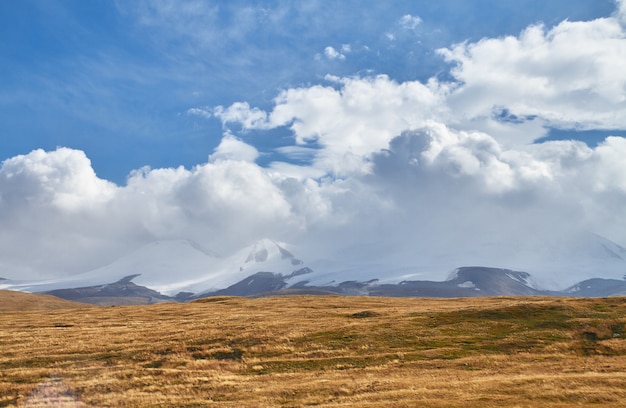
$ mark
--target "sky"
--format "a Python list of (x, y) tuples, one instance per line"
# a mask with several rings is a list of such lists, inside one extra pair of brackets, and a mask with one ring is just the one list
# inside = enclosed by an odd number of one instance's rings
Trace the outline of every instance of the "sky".
[(149, 242), (166, 239), (189, 239), (215, 254), (227, 254), (265, 237), (293, 244), (309, 256), (375, 259), (398, 247), (398, 263), (412, 257), (426, 268), (453, 254), (455, 262), (535, 268), (555, 253), (566, 253), (570, 238), (585, 230), (626, 246), (626, 0), (537, 0), (341, 1), (193, 1), (25, 0), (0, 3), (0, 278), (36, 278), (72, 274), (99, 267)]

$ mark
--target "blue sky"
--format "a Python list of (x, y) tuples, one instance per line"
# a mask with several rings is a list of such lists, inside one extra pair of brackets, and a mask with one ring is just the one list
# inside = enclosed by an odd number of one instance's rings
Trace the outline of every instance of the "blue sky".
[(596, 262), (606, 251), (586, 251), (582, 234), (595, 233), (626, 247), (626, 0), (459, 0), (378, 2), (350, 1), (177, 1), (22, 0), (0, 2), (0, 277), (45, 277), (79, 273), (102, 266), (139, 247), (158, 240), (188, 239), (211, 253), (227, 255), (266, 237), (294, 246), (294, 252), (302, 259), (338, 258), (351, 265), (386, 263), (385, 268), (446, 273), (462, 265), (497, 266), (562, 277), (576, 269), (578, 279), (608, 268)]
[[(298, 86), (323, 83), (326, 75), (344, 76), (385, 74), (396, 81), (425, 80), (431, 77), (446, 78), (451, 67), (434, 50), (465, 41), (519, 34), (526, 26), (542, 21), (548, 28), (564, 20), (583, 21), (611, 15), (616, 5), (611, 0), (545, 1), (460, 0), (371, 2), (248, 2), (143, 2), (27, 0), (0, 3), (0, 87), (3, 96), (0, 101), (1, 160), (39, 148), (51, 150), (61, 145), (85, 151), (99, 176), (123, 185), (130, 171), (147, 165), (154, 168), (202, 164), (222, 138), (220, 120), (206, 120), (186, 114), (191, 107), (227, 105), (240, 100), (267, 110), (280, 90)], [(263, 151), (291, 143), (289, 132), (277, 130), (254, 135), (239, 135)], [(332, 59), (324, 54), (328, 46), (345, 56)]]

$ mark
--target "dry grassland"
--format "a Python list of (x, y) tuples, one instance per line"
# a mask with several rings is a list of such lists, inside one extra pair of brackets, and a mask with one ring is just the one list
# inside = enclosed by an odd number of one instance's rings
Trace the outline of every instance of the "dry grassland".
[(594, 405), (608, 407), (626, 407), (626, 302), (624, 298), (598, 299), (528, 298), (422, 299), (357, 297), (287, 297), (258, 299), (212, 298), (189, 304), (162, 304), (150, 306), (114, 307), (0, 313), (0, 406), (163, 407), (259, 407), (282, 406), (434, 407), (566, 407)]
[(0, 312), (36, 310), (57, 310), (62, 309), (87, 307), (92, 306), (87, 304), (69, 301), (50, 295), (33, 294), (14, 291), (4, 290), (0, 290)]

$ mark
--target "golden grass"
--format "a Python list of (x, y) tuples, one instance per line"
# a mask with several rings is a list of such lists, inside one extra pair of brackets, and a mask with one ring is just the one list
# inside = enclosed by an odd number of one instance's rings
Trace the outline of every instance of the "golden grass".
[(48, 295), (25, 293), (16, 291), (0, 290), (0, 312), (35, 310), (55, 310), (73, 308), (91, 307), (87, 304), (65, 300), (54, 296)]
[(362, 407), (565, 407), (594, 404), (609, 407), (626, 407), (626, 301), (622, 298), (600, 299), (521, 298), (423, 299), (359, 297), (313, 297), (243, 298), (211, 298), (195, 303), (0, 313), (0, 406), (43, 406), (46, 393), (70, 406), (181, 407), (357, 406)]

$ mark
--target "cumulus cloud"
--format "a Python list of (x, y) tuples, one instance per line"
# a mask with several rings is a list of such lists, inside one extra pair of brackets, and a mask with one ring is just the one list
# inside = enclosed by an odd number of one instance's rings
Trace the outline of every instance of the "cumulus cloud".
[(209, 156), (209, 162), (214, 162), (222, 160), (237, 160), (249, 162), (254, 162), (259, 156), (258, 150), (254, 147), (242, 141), (231, 134), (225, 134), (217, 148), (216, 148), (214, 153)]
[(6, 267), (1, 274), (14, 278), (28, 278), (80, 272), (105, 264), (139, 245), (158, 239), (186, 238), (194, 240), (207, 249), (219, 253), (228, 253), (265, 236), (282, 234), (298, 222), (280, 189), (263, 169), (252, 162), (257, 154), (256, 149), (227, 134), (208, 162), (189, 170), (182, 168), (140, 169), (130, 174), (126, 186), (120, 187), (97, 177), (83, 152), (65, 148), (49, 152), (39, 150), (4, 161), (0, 170), (0, 254)]
[[(333, 232), (347, 241), (363, 242), (365, 236), (381, 236), (398, 247), (409, 243), (425, 260), (436, 256), (451, 263), (480, 263), (489, 258), (495, 265), (533, 269), (543, 262), (544, 272), (549, 269), (548, 261), (564, 255), (567, 241), (584, 231), (597, 231), (621, 242), (626, 241), (624, 210), (617, 207), (623, 198), (622, 145), (624, 138), (611, 137), (593, 149), (581, 142), (568, 141), (531, 144), (533, 140), (545, 134), (545, 125), (582, 129), (621, 126), (619, 122), (611, 122), (624, 107), (619, 93), (606, 87), (605, 74), (621, 85), (624, 71), (611, 70), (611, 60), (620, 54), (624, 43), (614, 17), (583, 23), (563, 22), (548, 32), (541, 26), (530, 27), (518, 36), (462, 44), (440, 52), (457, 66), (452, 71), (455, 81), (443, 82), (433, 79), (425, 83), (414, 81), (398, 83), (385, 76), (343, 78), (327, 77), (332, 86), (314, 86), (284, 90), (262, 124), (264, 128), (288, 127), (297, 145), (304, 146), (314, 141), (318, 145), (311, 167), (350, 182), (350, 188), (370, 196), (357, 198), (341, 197), (342, 205), (370, 202), (371, 207), (361, 209), (368, 224), (350, 224), (349, 232)], [(571, 47), (577, 36), (589, 42), (580, 51)], [(576, 98), (581, 89), (595, 97), (584, 100)]]
[[(436, 121), (391, 138), (386, 148), (371, 154), (370, 172), (341, 179), (300, 174), (297, 178), (277, 167), (263, 168), (253, 162), (255, 149), (228, 134), (207, 163), (192, 168), (139, 169), (130, 175), (126, 186), (118, 187), (97, 178), (81, 151), (66, 149), (50, 152), (37, 151), (5, 162), (0, 172), (2, 183), (2, 261), (9, 265), (29, 265), (31, 269), (18, 270), (22, 277), (33, 277), (36, 270), (51, 273), (74, 272), (105, 262), (142, 243), (157, 239), (185, 238), (194, 240), (206, 249), (227, 254), (266, 235), (297, 244), (307, 256), (355, 255), (362, 263), (382, 255), (365, 245), (381, 240), (404, 256), (413, 255), (397, 262), (419, 263), (440, 273), (462, 264), (487, 263), (498, 266), (523, 268), (538, 273), (537, 263), (553, 256), (554, 244), (566, 240), (573, 232), (588, 229), (623, 240), (626, 229), (626, 214), (622, 204), (626, 198), (626, 175), (622, 158), (626, 152), (626, 139), (612, 136), (594, 149), (575, 141), (550, 142), (516, 149), (507, 148), (485, 133), (454, 130)], [(60, 191), (69, 188), (79, 195), (72, 178), (79, 175), (89, 176), (80, 200), (58, 201), (50, 186)], [(22, 192), (11, 188), (12, 177), (30, 171), (29, 178), (21, 178)], [(341, 248), (362, 246), (371, 249), (357, 255)], [(78, 159), (76, 163), (58, 160), (64, 154)], [(62, 269), (71, 260), (74, 269)]]
[(455, 65), (451, 72), (459, 84), (448, 98), (449, 107), (462, 114), (461, 120), (492, 118), (504, 112), (520, 120), (538, 118), (553, 127), (584, 129), (613, 129), (626, 128), (626, 40), (624, 25), (616, 18), (610, 17), (584, 22), (565, 21), (548, 30), (542, 25), (534, 25), (527, 28), (518, 36), (508, 36), (504, 38), (487, 38), (475, 43), (464, 43), (439, 51), (444, 58)]
[[(362, 78), (343, 78), (327, 77), (327, 79), (338, 84), (340, 89), (329, 86), (318, 85), (306, 88), (294, 88), (283, 91), (275, 100), (275, 107), (269, 114), (253, 109), (258, 121), (248, 120), (249, 106), (245, 110), (245, 119), (240, 122), (245, 129), (252, 128), (261, 129), (288, 126), (294, 134), (296, 144), (303, 145), (314, 142), (324, 147), (316, 151), (314, 167), (342, 176), (350, 174), (367, 172), (369, 167), (368, 160), (369, 154), (386, 147), (390, 139), (404, 130), (421, 126), (428, 118), (437, 117), (445, 110), (440, 101), (439, 89), (435, 83), (423, 84), (418, 81), (399, 83), (384, 75), (374, 77)], [(233, 105), (226, 110), (240, 111), (238, 106)]]
[(40, 149), (34, 151), (26, 155), (16, 156), (3, 162), (0, 176), (2, 205), (9, 205), (13, 209), (29, 207), (36, 207), (45, 204), (61, 211), (71, 212), (86, 207), (96, 206), (105, 202), (110, 199), (114, 192), (115, 186), (111, 183), (97, 178), (89, 160), (83, 152), (65, 148), (61, 148), (52, 153), (47, 153)]
[[(486, 264), (527, 270), (550, 284), (552, 274), (563, 282), (571, 283), (589, 277), (599, 266), (589, 265), (589, 248), (580, 243), (590, 230), (624, 243), (626, 225), (626, 211), (618, 205), (626, 196), (620, 185), (626, 177), (615, 174), (622, 165), (607, 157), (619, 155), (626, 138), (611, 138), (596, 148), (590, 148), (581, 142), (569, 141), (549, 142), (524, 148), (508, 149), (488, 135), (451, 130), (440, 123), (394, 137), (388, 149), (374, 156), (374, 169), (371, 182), (398, 206), (392, 216), (387, 216), (390, 240), (410, 240), (409, 246), (420, 260), (452, 268), (457, 264)], [(607, 267), (603, 272), (619, 279), (619, 271)], [(614, 178), (615, 182), (605, 190), (604, 181)], [(571, 249), (580, 247), (580, 254)], [(563, 269), (563, 263), (571, 266)]]
[(289, 228), (292, 223), (292, 215), (289, 205), (265, 170), (250, 161), (254, 152), (231, 136), (226, 136), (225, 140), (211, 157), (211, 161), (188, 170), (181, 167), (176, 169), (145, 169), (131, 175), (126, 186), (119, 191), (118, 210), (129, 212), (124, 216), (134, 218), (155, 239), (190, 238), (209, 250), (221, 254), (228, 253), (265, 236), (273, 236)]
[[(227, 254), (265, 236), (299, 245), (307, 255), (324, 257), (333, 254), (374, 262), (393, 253), (397, 262), (445, 273), (459, 265), (484, 264), (547, 273), (550, 261), (559, 260), (569, 239), (585, 229), (626, 244), (626, 139), (615, 134), (594, 147), (573, 140), (530, 144), (548, 126), (585, 129), (626, 128), (624, 2), (620, 1), (615, 16), (587, 22), (563, 22), (550, 29), (535, 24), (519, 35), (460, 44), (439, 51), (452, 65), (452, 81), (395, 81), (384, 75), (364, 77), (326, 77), (326, 83), (285, 89), (275, 97), (273, 107), (265, 111), (241, 101), (226, 107), (188, 109), (188, 114), (221, 119), (225, 129), (221, 142), (204, 163), (191, 168), (138, 169), (129, 175), (126, 185), (120, 187), (97, 177), (83, 151), (62, 148), (47, 152), (39, 150), (3, 161), (0, 171), (0, 257), (3, 277), (32, 277), (39, 273), (74, 273), (102, 265), (138, 245), (158, 239), (183, 238), (194, 240), (207, 250)], [(238, 131), (279, 129), (289, 129), (293, 143), (276, 150), (289, 160), (258, 165), (259, 150), (236, 136)], [(419, 25), (418, 17), (403, 16), (406, 27)], [(385, 241), (385, 249), (372, 250), (371, 243)]]
[(96, 249), (106, 251), (113, 246), (108, 240), (113, 238), (110, 227), (106, 225), (107, 207), (115, 198), (117, 186), (96, 176), (88, 159), (83, 152), (61, 147), (52, 153), (36, 150), (26, 155), (16, 156), (3, 162), (0, 168), (0, 242), (3, 262), (7, 265), (1, 274), (12, 274), (15, 278), (22, 274), (29, 275), (63, 271), (76, 272), (88, 265), (96, 266), (80, 252)]

